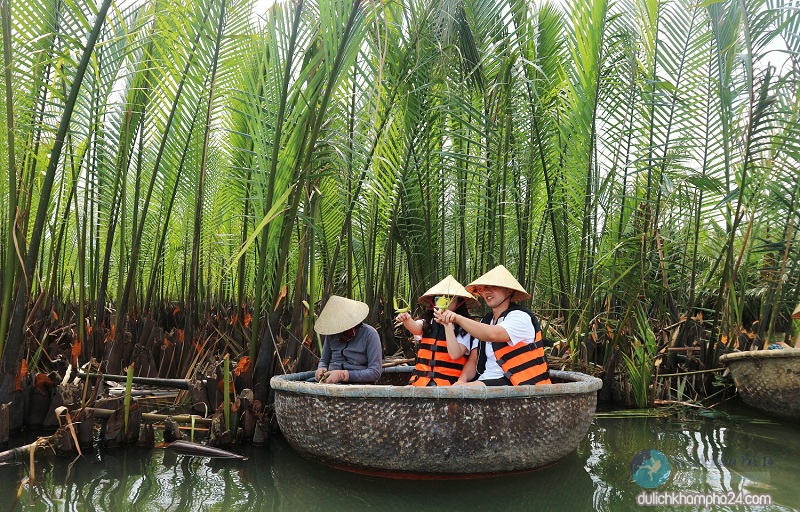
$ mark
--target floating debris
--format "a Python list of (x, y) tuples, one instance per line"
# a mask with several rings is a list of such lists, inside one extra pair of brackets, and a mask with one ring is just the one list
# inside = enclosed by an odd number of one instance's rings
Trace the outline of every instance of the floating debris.
[(185, 455), (198, 456), (212, 458), (226, 458), (246, 460), (247, 457), (221, 449), (194, 442), (183, 440), (177, 440), (170, 443), (162, 443), (156, 447), (163, 448), (172, 450), (180, 454)]

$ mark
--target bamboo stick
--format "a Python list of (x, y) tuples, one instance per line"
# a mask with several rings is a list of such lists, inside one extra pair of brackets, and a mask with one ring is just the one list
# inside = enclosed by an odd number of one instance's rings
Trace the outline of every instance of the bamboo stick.
[(397, 366), (404, 364), (413, 363), (415, 360), (415, 358), (410, 358), (406, 359), (402, 359), (398, 360), (386, 361), (382, 363), (382, 368), (385, 368)]
[(230, 418), (231, 414), (230, 387), (230, 359), (227, 353), (224, 358), (223, 375), (224, 382), (223, 403), (223, 407), (225, 423), (225, 429), (230, 432), (231, 426)]
[[(133, 377), (132, 380), (133, 384), (148, 385), (162, 387), (168, 387), (182, 389), (189, 389), (189, 379), (172, 379), (164, 378), (142, 377)], [(82, 378), (94, 378), (92, 379), (102, 378), (107, 381), (126, 382), (127, 376), (123, 375), (103, 374), (86, 374), (79, 371), (78, 376)]]
[[(171, 416), (153, 413), (142, 413), (142, 421), (157, 423), (165, 421), (170, 416), (176, 423), (191, 423), (193, 418), (195, 424), (210, 426), (212, 419), (200, 417), (196, 415), (184, 414)], [(106, 419), (113, 415), (114, 411), (109, 409), (103, 409), (93, 408), (95, 418)]]
[(723, 371), (727, 368), (721, 367), (717, 368), (702, 370), (680, 373), (662, 374), (656, 376), (660, 378), (682, 376), (693, 375)]
[(703, 408), (703, 406), (701, 405), (685, 401), (671, 400), (654, 400), (654, 405), (661, 406), (665, 406), (676, 405), (697, 408)]

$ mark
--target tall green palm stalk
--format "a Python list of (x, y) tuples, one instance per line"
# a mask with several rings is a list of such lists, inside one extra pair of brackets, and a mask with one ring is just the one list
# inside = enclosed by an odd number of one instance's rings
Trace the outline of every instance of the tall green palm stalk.
[(23, 346), (24, 323), (41, 242), (53, 184), (67, 132), (70, 126), (71, 116), (76, 104), (82, 83), (108, 10), (111, 4), (111, 0), (104, 0), (97, 12), (94, 24), (89, 34), (69, 92), (59, 124), (40, 191), (39, 205), (37, 209), (36, 218), (30, 237), (30, 244), (24, 260), (24, 274), (17, 292), (12, 315), (8, 338), (2, 358), (4, 374), (10, 372), (20, 358)]
[[(116, 325), (116, 339), (110, 343), (109, 353), (115, 349), (115, 345), (121, 344), (125, 331), (129, 304), (135, 291), (134, 287), (138, 272), (138, 267), (144, 233), (147, 226), (146, 221), (157, 180), (161, 177), (163, 170), (161, 166), (167, 151), (167, 145), (173, 129), (177, 130), (181, 119), (176, 117), (184, 89), (191, 94), (192, 83), (189, 74), (195, 58), (199, 51), (201, 39), (205, 34), (206, 20), (210, 14), (210, 10), (204, 10), (199, 24), (194, 27), (195, 33), (192, 44), (181, 72), (178, 76), (178, 84), (171, 102), (164, 126), (150, 178), (141, 207), (141, 215), (134, 215), (135, 222), (130, 247), (130, 258), (125, 284), (118, 301)], [(135, 188), (138, 197), (139, 186)], [(113, 372), (119, 369), (109, 368)], [(192, 136), (188, 132), (187, 137)], [(138, 198), (135, 203), (139, 203)]]
[(2, 22), (5, 90), (6, 106), (6, 121), (7, 127), (6, 142), (8, 149), (8, 214), (6, 232), (6, 239), (4, 244), (3, 289), (2, 311), (0, 313), (0, 359), (3, 355), (8, 322), (10, 317), (13, 292), (16, 278), (17, 260), (14, 241), (17, 237), (17, 174), (15, 150), (12, 66), (12, 53), (11, 16), (9, 2), (3, 2), (0, 6), (0, 14)]
[(200, 279), (200, 254), (202, 219), (204, 205), (209, 144), (212, 127), (213, 102), (215, 95), (216, 79), (221, 42), (226, 19), (226, 2), (222, 1), (219, 11), (215, 42), (211, 62), (207, 107), (205, 117), (206, 121), (203, 138), (202, 151), (197, 189), (192, 240), (192, 249), (190, 266), (189, 289), (186, 307), (186, 322), (185, 331), (189, 340), (194, 340), (194, 333), (198, 319), (198, 294)]

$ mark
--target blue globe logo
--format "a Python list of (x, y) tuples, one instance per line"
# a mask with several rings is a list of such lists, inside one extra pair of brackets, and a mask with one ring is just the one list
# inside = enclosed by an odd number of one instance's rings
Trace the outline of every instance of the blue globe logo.
[(650, 489), (655, 489), (666, 482), (671, 472), (670, 464), (666, 456), (661, 452), (657, 450), (642, 450), (635, 455), (630, 466), (631, 474), (634, 481), (643, 488)]

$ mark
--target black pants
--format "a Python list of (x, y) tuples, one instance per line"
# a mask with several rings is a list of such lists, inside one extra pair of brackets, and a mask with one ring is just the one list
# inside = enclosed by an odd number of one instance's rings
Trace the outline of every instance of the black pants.
[(512, 382), (506, 377), (502, 377), (497, 379), (489, 379), (481, 381), (487, 386), (513, 386)]

